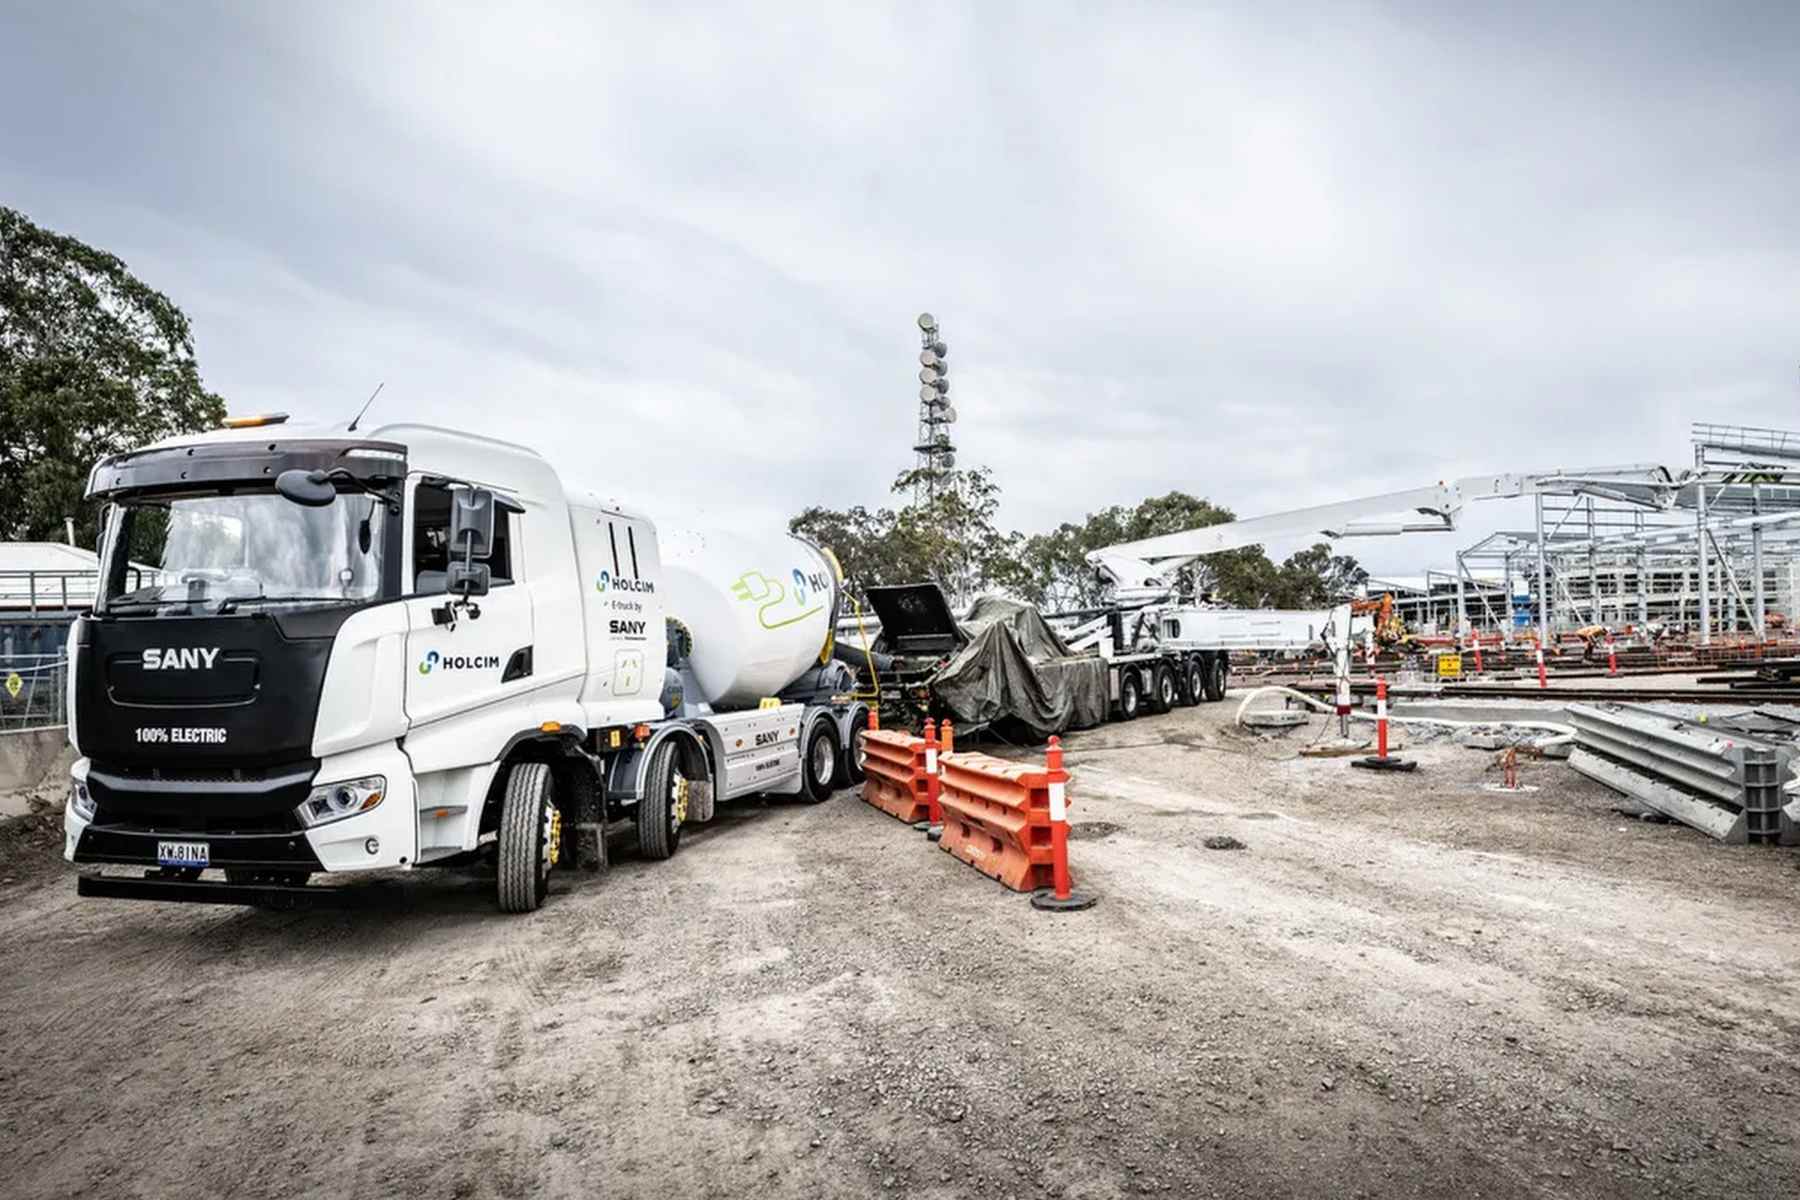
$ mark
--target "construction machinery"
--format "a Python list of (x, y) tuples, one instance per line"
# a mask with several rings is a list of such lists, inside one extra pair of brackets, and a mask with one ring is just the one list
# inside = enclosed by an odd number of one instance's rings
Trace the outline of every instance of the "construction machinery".
[(1414, 642), (1396, 608), (1393, 594), (1389, 591), (1378, 598), (1365, 598), (1352, 601), (1350, 607), (1351, 615), (1369, 618), (1369, 633), (1376, 647), (1404, 652), (1413, 648)]

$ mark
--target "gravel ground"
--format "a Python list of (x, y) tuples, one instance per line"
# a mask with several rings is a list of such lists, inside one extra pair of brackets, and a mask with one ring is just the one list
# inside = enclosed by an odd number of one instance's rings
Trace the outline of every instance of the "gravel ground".
[(1493, 754), (1420, 739), (1415, 776), (1379, 776), (1296, 752), (1326, 733), (1317, 722), (1277, 738), (1236, 732), (1224, 703), (1070, 737), (1076, 885), (1101, 897), (1086, 913), (1043, 914), (846, 793), (816, 808), (786, 802), (732, 806), (663, 864), (620, 852), (604, 877), (562, 879), (544, 911), (522, 919), (493, 912), (491, 877), (425, 873), (371, 886), (357, 911), (286, 913), (77, 900), (44, 817), (0, 827), (11, 882), (0, 884), (0, 1194), (11, 1196), (301, 1195), (710, 1197), (1523, 1196), (1793, 1196), (1800, 1173), (1800, 945), (1795, 942), (1796, 851), (1723, 847), (1685, 829), (1621, 818), (1609, 793), (1557, 763), (1526, 761), (1527, 794), (1494, 795)]

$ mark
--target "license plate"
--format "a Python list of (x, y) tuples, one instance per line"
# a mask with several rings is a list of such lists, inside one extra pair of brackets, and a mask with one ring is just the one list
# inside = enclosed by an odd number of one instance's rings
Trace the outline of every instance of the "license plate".
[(183, 841), (158, 841), (158, 860), (161, 865), (185, 867), (205, 867), (209, 865), (209, 844), (205, 842)]

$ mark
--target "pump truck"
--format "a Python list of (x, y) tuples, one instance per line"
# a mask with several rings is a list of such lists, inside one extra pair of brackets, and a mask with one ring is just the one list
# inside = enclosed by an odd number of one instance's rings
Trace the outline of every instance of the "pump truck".
[(631, 833), (645, 858), (673, 856), (687, 827), (710, 820), (718, 803), (760, 793), (817, 801), (862, 776), (857, 734), (869, 721), (851, 669), (830, 656), (842, 576), (830, 551), (797, 538), (665, 533), (643, 512), (564, 487), (555, 470), (533, 450), (472, 434), (420, 425), (299, 429), (279, 414), (105, 458), (91, 472), (87, 495), (104, 503), (100, 592), (69, 638), (70, 739), (77, 751), (65, 819), (65, 858), (83, 867), (81, 895), (275, 905), (322, 893), (313, 875), (494, 862), (500, 908), (528, 912), (544, 903), (553, 868), (604, 866), (609, 832)]

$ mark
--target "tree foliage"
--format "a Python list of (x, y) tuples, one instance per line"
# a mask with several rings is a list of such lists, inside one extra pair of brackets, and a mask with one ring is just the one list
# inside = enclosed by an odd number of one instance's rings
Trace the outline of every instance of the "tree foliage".
[[(934, 495), (923, 503), (873, 510), (858, 506), (843, 511), (811, 506), (789, 522), (790, 531), (832, 549), (839, 559), (851, 589), (860, 595), (869, 587), (931, 580), (939, 583), (955, 605), (965, 603), (984, 590), (1016, 590), (1017, 578), (1013, 551), (1019, 536), (1001, 534), (993, 523), (1001, 493), (988, 468), (941, 472)], [(905, 470), (896, 477), (891, 490), (897, 495), (909, 494), (919, 480), (916, 470)]]
[[(1235, 520), (1233, 512), (1181, 491), (1146, 499), (1134, 506), (1112, 506), (1041, 535), (1001, 534), (993, 523), (1001, 492), (987, 468), (952, 472), (929, 504), (881, 510), (809, 508), (790, 523), (790, 530), (835, 550), (853, 590), (860, 592), (870, 586), (933, 580), (943, 585), (953, 604), (961, 605), (983, 590), (1004, 591), (1051, 611), (1095, 607), (1104, 600), (1104, 587), (1086, 561), (1086, 554), (1106, 546)], [(1258, 545), (1210, 555), (1183, 570), (1179, 587), (1188, 594), (1209, 593), (1220, 602), (1241, 607), (1319, 608), (1352, 595), (1368, 576), (1350, 556), (1334, 555), (1325, 543), (1297, 552), (1277, 566)], [(902, 472), (892, 489), (901, 495), (912, 490), (914, 472)]]
[(15, 210), (0, 207), (0, 537), (17, 540), (61, 540), (66, 516), (76, 519), (79, 541), (92, 546), (96, 514), (82, 499), (88, 473), (96, 460), (173, 434), (218, 426), (226, 411), (222, 398), (204, 388), (197, 367), (188, 319), (169, 298), (140, 281), (113, 255), (38, 226)]
[[(1171, 492), (1130, 506), (1113, 506), (1089, 515), (1081, 524), (1065, 523), (1050, 533), (1024, 539), (1020, 554), (1026, 580), (1018, 593), (1049, 610), (1093, 607), (1101, 602), (1105, 588), (1086, 561), (1087, 554), (1107, 546), (1236, 520), (1234, 512), (1184, 492)], [(1178, 572), (1178, 588), (1185, 594), (1209, 594), (1222, 603), (1242, 607), (1317, 608), (1354, 593), (1367, 576), (1351, 557), (1332, 554), (1323, 542), (1293, 555), (1277, 566), (1259, 545), (1208, 555)]]

